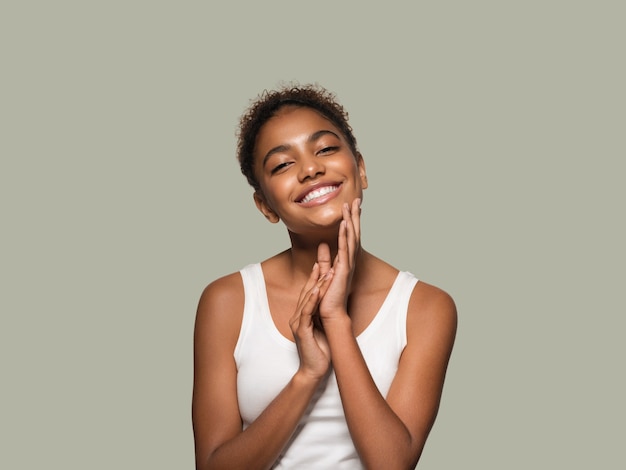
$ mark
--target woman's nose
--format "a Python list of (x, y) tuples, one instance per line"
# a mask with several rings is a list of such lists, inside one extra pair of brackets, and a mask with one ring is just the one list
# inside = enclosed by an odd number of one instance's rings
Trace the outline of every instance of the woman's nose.
[(314, 178), (319, 175), (324, 174), (325, 170), (323, 163), (319, 157), (312, 155), (302, 157), (300, 165), (300, 173), (299, 171), (300, 180), (303, 181), (310, 178)]

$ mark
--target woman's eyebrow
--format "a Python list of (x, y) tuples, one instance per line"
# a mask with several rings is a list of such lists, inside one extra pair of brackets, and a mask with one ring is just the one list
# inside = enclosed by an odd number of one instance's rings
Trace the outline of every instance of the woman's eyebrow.
[(265, 166), (266, 163), (269, 158), (274, 154), (287, 151), (292, 147), (289, 145), (284, 144), (286, 145), (280, 145), (269, 150), (266, 154), (263, 159), (262, 165)]
[(319, 130), (311, 135), (308, 139), (308, 142), (311, 143), (315, 141), (324, 135), (328, 134), (332, 135), (338, 139), (340, 139), (339, 134), (338, 136), (335, 132), (328, 130)]

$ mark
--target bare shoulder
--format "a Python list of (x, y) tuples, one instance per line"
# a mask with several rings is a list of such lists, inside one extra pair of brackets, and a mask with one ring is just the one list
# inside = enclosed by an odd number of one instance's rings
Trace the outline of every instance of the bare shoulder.
[(457, 309), (453, 298), (445, 291), (435, 286), (419, 280), (412, 293), (409, 305), (407, 321), (409, 340), (413, 337), (419, 337), (420, 341), (429, 338), (438, 342), (446, 349), (451, 349), (456, 335), (457, 321)]
[(240, 272), (234, 272), (213, 281), (203, 290), (199, 301), (196, 315), (195, 336), (197, 341), (203, 336), (216, 334), (225, 340), (236, 341), (242, 319), (244, 303), (244, 289)]
[(240, 297), (243, 301), (243, 281), (239, 272), (234, 272), (213, 281), (205, 287), (200, 298), (199, 307), (202, 307), (206, 304), (211, 304), (216, 302), (220, 304), (231, 301), (233, 296)]
[(424, 314), (438, 312), (444, 315), (452, 315), (456, 316), (456, 306), (454, 301), (450, 294), (440, 288), (420, 280), (416, 285), (411, 296), (411, 304), (412, 310), (421, 312)]

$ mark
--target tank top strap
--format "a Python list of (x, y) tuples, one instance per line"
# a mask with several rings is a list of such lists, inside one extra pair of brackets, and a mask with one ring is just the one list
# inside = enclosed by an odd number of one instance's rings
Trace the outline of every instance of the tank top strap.
[(239, 357), (241, 346), (250, 332), (254, 330), (254, 316), (255, 306), (263, 305), (261, 293), (259, 287), (263, 281), (262, 273), (260, 264), (250, 264), (246, 266), (239, 271), (242, 278), (244, 290), (244, 305), (242, 321), (238, 340), (234, 352), (235, 358)]
[(418, 280), (411, 272), (400, 271), (397, 276), (384, 301), (376, 316), (364, 331), (358, 337), (359, 343), (365, 343), (376, 339), (373, 338), (396, 338), (399, 342), (399, 346), (403, 348), (406, 344), (407, 339), (406, 332), (406, 323), (409, 301), (414, 288)]
[(403, 348), (407, 343), (407, 335), (406, 331), (407, 321), (408, 307), (413, 290), (418, 281), (418, 279), (410, 272), (404, 271), (400, 272), (396, 281), (397, 290), (393, 298), (392, 306), (389, 307), (395, 314), (395, 319), (399, 334), (402, 340)]

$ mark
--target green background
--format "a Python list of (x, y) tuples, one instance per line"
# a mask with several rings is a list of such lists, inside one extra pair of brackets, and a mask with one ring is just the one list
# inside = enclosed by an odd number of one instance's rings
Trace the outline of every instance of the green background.
[(624, 469), (624, 308), (625, 258), (624, 183), (626, 84), (624, 6), (618, 1), (262, 2), (125, 1), (3, 2), (0, 8), (0, 182), (1, 230), (0, 261), (1, 469), (181, 469), (194, 467), (190, 414), (193, 324), (197, 299), (208, 282), (287, 247), (284, 227), (271, 225), (258, 213), (234, 157), (236, 120), (256, 93), (285, 81), (316, 82), (334, 91), (348, 110), (371, 182), (363, 203), (363, 244), (370, 251), (452, 294), (459, 309), (459, 329), (439, 416), (420, 462), (421, 469)]

